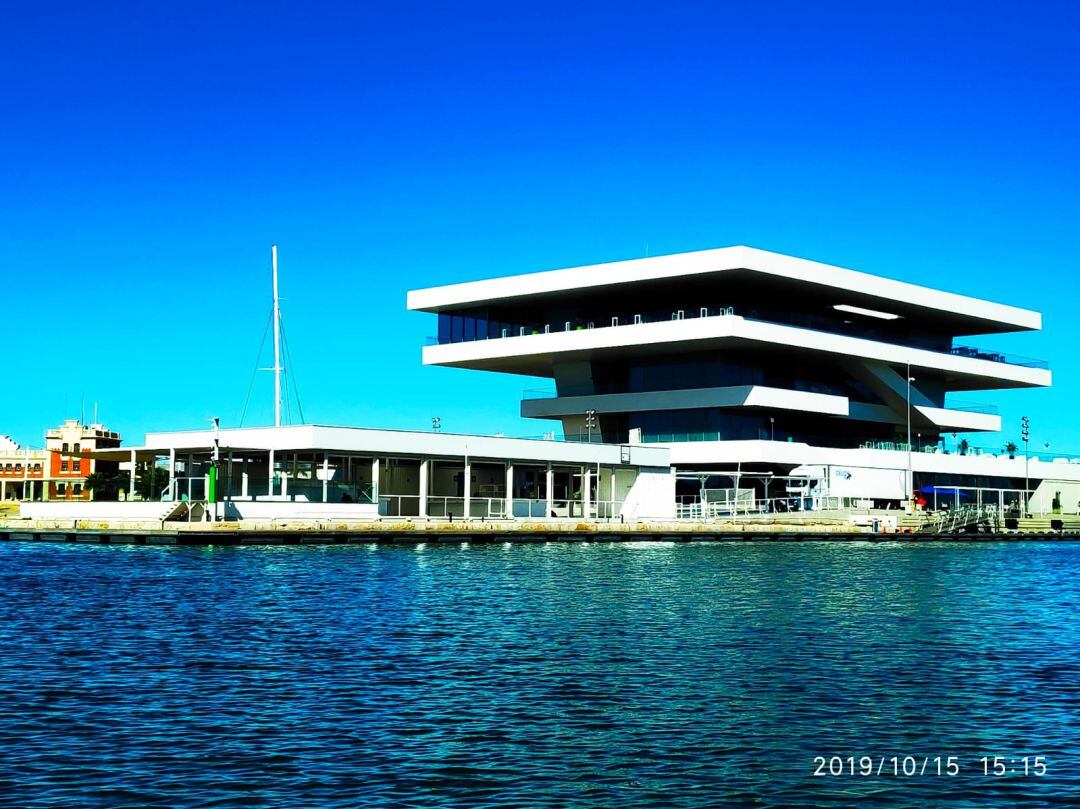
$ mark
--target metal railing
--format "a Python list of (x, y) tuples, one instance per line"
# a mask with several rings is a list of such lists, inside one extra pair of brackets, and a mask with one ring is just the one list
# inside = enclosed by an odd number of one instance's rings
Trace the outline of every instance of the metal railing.
[(951, 354), (959, 356), (1033, 368), (1049, 369), (1049, 361), (982, 349), (973, 346), (955, 345), (950, 350)]
[[(802, 313), (791, 313), (751, 307), (739, 314), (733, 306), (692, 306), (672, 311), (607, 314), (592, 320), (577, 319), (557, 323), (505, 324), (494, 335), (487, 330), (468, 339), (441, 338), (433, 335), (426, 338), (426, 345), (435, 345), (574, 331), (609, 328), (692, 319), (735, 316), (752, 321), (808, 329), (821, 332), (854, 336), (879, 342), (891, 343), (895, 335), (876, 331), (870, 328), (853, 330), (842, 322), (825, 316)], [(952, 345), (946, 353), (930, 345), (922, 349), (959, 356), (1033, 368), (1049, 369), (1049, 361), (964, 345)], [(900, 346), (917, 348), (920, 346), (895, 343)]]
[(943, 409), (992, 415), (997, 415), (999, 411), (997, 405), (976, 402), (957, 400), (946, 400), (942, 407)]
[[(426, 518), (451, 520), (466, 519), (571, 519), (619, 520), (626, 516), (623, 500), (598, 500), (587, 503), (578, 499), (555, 499), (549, 504), (546, 499), (522, 498), (511, 498), (509, 504), (506, 497), (470, 497), (467, 508), (465, 497), (430, 495), (426, 499)], [(379, 495), (379, 516), (421, 518), (421, 499), (419, 495)]]
[(676, 498), (676, 518), (681, 520), (708, 521), (740, 517), (752, 517), (784, 515), (844, 510), (870, 510), (874, 504), (873, 499), (862, 497), (818, 496), (789, 495), (766, 498), (747, 497), (711, 502), (696, 496), (680, 496)]

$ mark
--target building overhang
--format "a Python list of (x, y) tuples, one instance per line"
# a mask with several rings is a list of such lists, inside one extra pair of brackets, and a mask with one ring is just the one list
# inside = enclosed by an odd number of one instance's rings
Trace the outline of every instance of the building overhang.
[(551, 378), (556, 363), (701, 351), (719, 351), (725, 348), (777, 348), (787, 351), (815, 352), (836, 358), (855, 357), (912, 367), (946, 376), (954, 389), (988, 389), (1050, 386), (1050, 370), (934, 351), (729, 315), (546, 333), (425, 346), (422, 355), (425, 364), (477, 369)]
[[(818, 447), (796, 442), (751, 440), (747, 441), (713, 441), (669, 443), (672, 466), (696, 469), (711, 466), (722, 466), (726, 468), (745, 468), (752, 464), (767, 464), (775, 466), (842, 466), (889, 470), (907, 470), (909, 454), (903, 450), (859, 449)], [(1023, 478), (1025, 474), (1025, 459), (1021, 456), (1011, 458), (1006, 454), (966, 454), (912, 451), (910, 457), (913, 472), (1016, 478)], [(1034, 480), (1080, 481), (1080, 463), (1045, 461), (1034, 455), (1028, 465), (1029, 476)]]
[(722, 407), (741, 408), (764, 408), (772, 410), (789, 410), (834, 415), (847, 415), (849, 410), (847, 397), (813, 392), (797, 391), (757, 385), (736, 386), (613, 394), (582, 395), (527, 399), (521, 402), (521, 416), (535, 418), (557, 418), (582, 414), (591, 409), (599, 413), (626, 413)]
[(94, 451), (87, 454), (91, 457), (106, 460), (129, 461), (133, 451), (140, 462), (168, 456), (170, 450), (180, 453), (210, 453), (216, 439), (222, 456), (247, 452), (320, 452), (410, 458), (455, 458), (498, 461), (509, 460), (525, 463), (595, 464), (610, 465), (630, 464), (636, 467), (665, 467), (669, 465), (667, 447), (634, 445), (627, 451), (624, 445), (419, 431), (390, 430), (312, 425), (227, 429), (147, 433), (144, 446)]
[(636, 286), (645, 289), (656, 283), (692, 279), (722, 283), (725, 277), (751, 274), (764, 292), (797, 294), (801, 291), (827, 295), (835, 305), (881, 313), (893, 317), (931, 316), (935, 322), (952, 327), (954, 334), (977, 334), (1041, 329), (1041, 314), (1030, 310), (886, 278), (844, 268), (744, 246), (722, 248), (539, 272), (410, 291), (406, 299), (410, 310), (440, 312), (518, 301), (532, 302), (577, 296), (608, 290), (629, 290)]

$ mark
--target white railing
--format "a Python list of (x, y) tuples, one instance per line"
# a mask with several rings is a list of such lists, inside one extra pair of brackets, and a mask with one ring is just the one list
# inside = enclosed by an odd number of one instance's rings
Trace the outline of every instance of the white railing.
[[(624, 515), (624, 502), (619, 500), (601, 500), (591, 501), (587, 504), (578, 499), (563, 499), (551, 500), (550, 507), (546, 499), (512, 498), (509, 503), (505, 497), (470, 497), (467, 516), (465, 497), (453, 496), (427, 495), (425, 518), (434, 519), (565, 519), (620, 520)], [(379, 516), (421, 517), (421, 499), (419, 495), (379, 495)]]

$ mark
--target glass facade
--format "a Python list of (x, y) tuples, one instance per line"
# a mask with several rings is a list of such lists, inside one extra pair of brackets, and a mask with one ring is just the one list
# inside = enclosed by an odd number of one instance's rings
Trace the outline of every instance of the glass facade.
[(687, 319), (736, 315), (749, 319), (946, 352), (951, 351), (952, 337), (846, 319), (838, 313), (832, 315), (826, 312), (803, 312), (757, 305), (724, 306), (717, 304), (703, 306), (683, 304), (689, 308), (646, 308), (619, 310), (601, 307), (594, 311), (520, 312), (475, 309), (439, 313), (437, 342), (444, 344), (552, 332), (570, 331)]
[(640, 428), (642, 441), (646, 443), (666, 443), (727, 440), (767, 440), (790, 441), (822, 446), (857, 448), (867, 441), (894, 440), (898, 429), (893, 425), (835, 419), (807, 414), (770, 414), (737, 412), (716, 408), (702, 409), (646, 412), (630, 415), (630, 427)]

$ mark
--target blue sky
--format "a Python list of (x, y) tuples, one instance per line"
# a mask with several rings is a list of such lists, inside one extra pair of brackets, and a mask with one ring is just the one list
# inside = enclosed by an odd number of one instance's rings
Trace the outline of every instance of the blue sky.
[[(435, 330), (434, 316), (404, 311), (407, 288), (650, 254), (743, 243), (1043, 310), (1045, 333), (981, 337), (982, 346), (1051, 360), (1056, 382), (1051, 390), (973, 394), (964, 397), (999, 404), (1011, 436), (1022, 413), (1032, 417), (1034, 444), (1080, 452), (1077, 276), (1080, 211), (1077, 140), (1080, 14), (1075, 4), (1005, 3), (467, 3), (66, 4), (7, 2), (0, 52), (5, 88), (0, 136), (0, 311), (5, 339), (0, 432), (39, 446), (44, 429), (97, 403), (102, 420), (136, 443), (148, 429), (200, 428), (214, 414), (231, 426), (239, 420), (269, 305), (269, 244), (280, 244), (284, 303), (298, 385), (307, 421), (424, 429), (437, 414), (446, 430), (538, 434), (549, 425), (516, 417), (521, 392), (537, 380), (420, 366), (420, 347)], [(271, 419), (271, 375), (259, 374), (248, 424)]]

